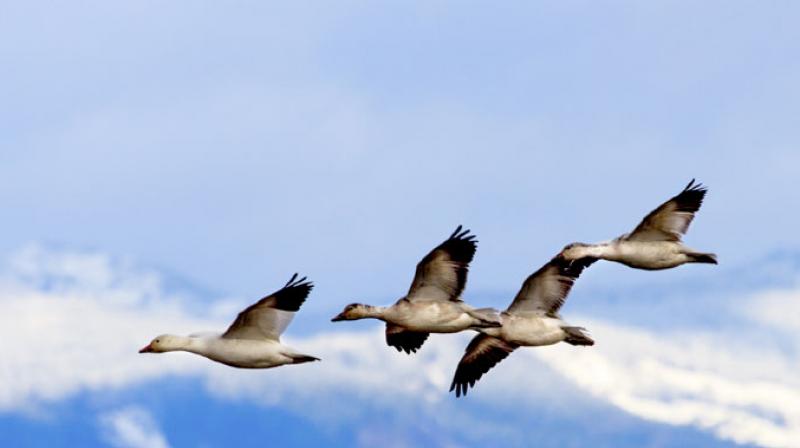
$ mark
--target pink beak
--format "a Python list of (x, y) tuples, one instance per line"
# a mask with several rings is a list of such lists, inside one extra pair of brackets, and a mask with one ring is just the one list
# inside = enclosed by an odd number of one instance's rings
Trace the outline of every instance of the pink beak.
[(138, 353), (150, 353), (154, 352), (151, 345), (149, 344), (138, 351), (140, 352)]

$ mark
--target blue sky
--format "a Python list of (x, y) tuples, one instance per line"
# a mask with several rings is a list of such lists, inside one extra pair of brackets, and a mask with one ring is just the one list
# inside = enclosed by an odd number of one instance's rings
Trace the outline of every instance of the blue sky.
[[(218, 446), (235, 437), (250, 445), (276, 438), (294, 446), (323, 442), (338, 446), (408, 445), (473, 446), (491, 441), (523, 446), (534, 440), (553, 446), (705, 446), (739, 444), (785, 446), (800, 430), (798, 384), (800, 309), (800, 242), (797, 237), (800, 167), (800, 66), (795, 2), (503, 2), (389, 2), (197, 4), (183, 1), (61, 4), (31, 1), (0, 5), (0, 192), (4, 231), (0, 233), (0, 324), (5, 369), (0, 371), (0, 438), (17, 445)], [(563, 311), (566, 318), (589, 328), (599, 345), (586, 350), (558, 346), (516, 353), (487, 376), (468, 399), (455, 401), (444, 392), (468, 335), (439, 336), (412, 359), (388, 350), (375, 321), (332, 325), (327, 320), (348, 302), (389, 303), (406, 292), (416, 261), (461, 223), (474, 230), (480, 241), (465, 298), (475, 305), (505, 307), (524, 278), (570, 241), (601, 241), (632, 229), (643, 215), (696, 177), (711, 189), (686, 239), (688, 245), (720, 254), (720, 266), (687, 266), (654, 274), (599, 262), (583, 275)], [(296, 345), (324, 358), (318, 365), (242, 373), (180, 354), (143, 358), (134, 351), (156, 333), (223, 328), (240, 308), (281, 284), (297, 270), (318, 285), (286, 335)], [(200, 432), (192, 411), (209, 421)]]

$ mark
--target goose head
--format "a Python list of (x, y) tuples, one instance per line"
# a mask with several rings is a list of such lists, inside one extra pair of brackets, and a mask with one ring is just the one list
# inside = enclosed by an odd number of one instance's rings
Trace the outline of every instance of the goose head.
[(330, 320), (333, 322), (348, 320), (356, 320), (374, 316), (373, 307), (368, 305), (357, 303), (353, 303), (346, 306), (343, 311)]
[(139, 350), (139, 353), (159, 353), (184, 349), (186, 345), (186, 340), (187, 338), (179, 336), (165, 334), (156, 337), (146, 346)]
[(579, 258), (583, 255), (583, 249), (590, 247), (590, 245), (585, 243), (575, 242), (567, 245), (563, 248), (560, 254), (562, 257), (568, 260), (571, 260)]

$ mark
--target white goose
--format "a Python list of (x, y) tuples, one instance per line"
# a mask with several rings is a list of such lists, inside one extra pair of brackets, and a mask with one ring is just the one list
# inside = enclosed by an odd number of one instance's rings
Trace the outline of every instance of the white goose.
[(457, 397), (466, 395), (468, 390), (489, 370), (520, 346), (542, 346), (565, 342), (572, 345), (591, 346), (595, 342), (584, 332), (584, 328), (569, 325), (559, 317), (558, 311), (565, 301), (575, 281), (583, 270), (589, 263), (571, 263), (557, 256), (527, 278), (512, 303), (501, 315), (502, 326), (498, 328), (485, 328), (469, 343), (461, 360), (458, 365), (450, 389), (451, 393), (454, 389)]
[(386, 322), (386, 341), (388, 345), (410, 354), (420, 348), (430, 333), (455, 333), (463, 330), (499, 326), (497, 311), (489, 308), (475, 309), (464, 303), (460, 298), (467, 280), (468, 264), (472, 261), (476, 248), (475, 236), (458, 226), (448, 239), (435, 248), (420, 261), (416, 269), (416, 273), (408, 294), (389, 307), (373, 306), (355, 303), (346, 306), (340, 314), (334, 317), (332, 321), (354, 320), (368, 318), (380, 319)]
[(319, 360), (318, 358), (300, 353), (280, 343), (279, 337), (287, 327), (313, 287), (304, 277), (298, 280), (296, 272), (283, 288), (257, 302), (238, 314), (237, 318), (222, 335), (196, 335), (182, 336), (166, 334), (156, 337), (138, 353), (158, 353), (172, 351), (187, 351), (230, 366), (244, 368), (269, 368), (287, 364), (297, 364)]
[(699, 252), (684, 245), (681, 240), (681, 236), (686, 233), (696, 213), (700, 208), (707, 189), (700, 184), (694, 184), (693, 178), (683, 191), (648, 214), (632, 232), (621, 236), (609, 242), (596, 244), (574, 243), (565, 247), (561, 254), (566, 259), (572, 261), (584, 259), (591, 260), (601, 259), (618, 262), (633, 268), (652, 270), (668, 269), (687, 263), (704, 263), (717, 264), (716, 254)]

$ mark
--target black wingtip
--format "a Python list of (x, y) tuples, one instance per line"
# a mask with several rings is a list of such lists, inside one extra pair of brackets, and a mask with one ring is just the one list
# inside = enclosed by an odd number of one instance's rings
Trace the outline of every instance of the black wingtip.
[(462, 225), (458, 225), (454, 232), (453, 231), (447, 240), (462, 240), (475, 242), (477, 243), (475, 235), (470, 235), (471, 229), (464, 229)]
[(389, 332), (387, 329), (386, 338), (386, 344), (394, 348), (399, 352), (404, 352), (409, 355), (418, 351), (427, 339), (429, 335), (428, 333), (420, 333), (408, 331), (396, 332)]
[(293, 283), (296, 278), (297, 278), (299, 274), (296, 271), (291, 278), (289, 280), (284, 286), (285, 287), (287, 287)]
[(314, 283), (307, 281), (307, 277), (298, 278), (299, 274), (295, 273), (283, 288), (270, 295), (275, 297), (275, 308), (286, 311), (298, 311), (300, 307), (304, 302), (314, 287)]
[(682, 192), (694, 191), (706, 193), (707, 189), (703, 184), (698, 182), (696, 184), (696, 180), (697, 179), (693, 178), (691, 180), (683, 190)]
[(694, 178), (679, 194), (678, 194), (672, 198), (676, 206), (676, 211), (694, 213), (698, 211), (702, 205), (703, 201), (708, 190), (702, 183), (696, 183)]
[(460, 397), (462, 395), (462, 391), (461, 390), (464, 385), (464, 384), (457, 382), (455, 378), (454, 378), (449, 389), (449, 392), (453, 392), (455, 391), (456, 398)]
[(465, 397), (469, 389), (468, 383), (461, 383), (463, 382), (456, 383), (455, 379), (449, 390), (451, 392), (455, 391), (456, 398)]
[(307, 282), (307, 276), (303, 276), (303, 277), (298, 279), (299, 273), (294, 273), (288, 282), (284, 286), (283, 288), (288, 288), (300, 286), (309, 286), (309, 290), (313, 288), (313, 282)]

